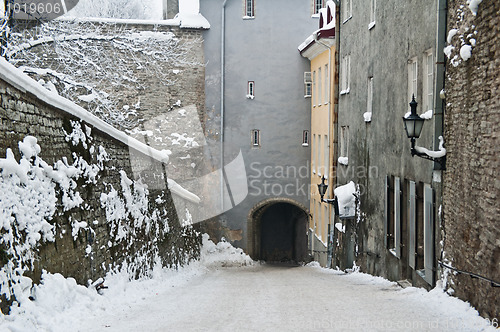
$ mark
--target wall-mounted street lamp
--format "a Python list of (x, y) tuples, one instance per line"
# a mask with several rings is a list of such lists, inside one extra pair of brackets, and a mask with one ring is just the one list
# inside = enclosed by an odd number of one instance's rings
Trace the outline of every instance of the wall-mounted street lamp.
[(325, 178), (323, 175), (321, 184), (318, 184), (318, 189), (320, 196), (321, 202), (323, 202), (334, 205), (335, 214), (338, 215), (339, 215), (339, 209), (337, 197), (336, 197), (332, 199), (324, 199), (324, 196), (326, 193), (328, 186), (325, 182)]
[(412, 100), (409, 104), (411, 110), (410, 115), (403, 117), (404, 126), (408, 137), (411, 141), (411, 153), (412, 157), (416, 155), (425, 159), (431, 160), (440, 164), (442, 169), (445, 169), (446, 156), (444, 153), (442, 156), (438, 153), (435, 155), (440, 155), (439, 157), (435, 156), (430, 156), (429, 153), (423, 152), (421, 151), (427, 149), (420, 148), (415, 146), (416, 139), (419, 138), (422, 130), (425, 119), (421, 118), (417, 113), (416, 109), (418, 104), (415, 100), (414, 94)]

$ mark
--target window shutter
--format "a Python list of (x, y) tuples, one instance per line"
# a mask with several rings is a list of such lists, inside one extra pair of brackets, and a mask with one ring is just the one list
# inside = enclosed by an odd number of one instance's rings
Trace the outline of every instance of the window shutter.
[(433, 285), (434, 256), (434, 233), (433, 202), (433, 190), (429, 185), (425, 185), (424, 188), (424, 259), (425, 279), (428, 284)]
[(400, 181), (400, 177), (395, 177), (394, 180), (394, 246), (397, 259), (401, 257), (401, 239), (400, 237), (401, 233), (401, 198)]
[(408, 212), (409, 214), (408, 218), (409, 222), (409, 246), (408, 250), (409, 260), (409, 266), (415, 270), (416, 262), (415, 263), (416, 255), (415, 245), (416, 243), (416, 187), (414, 181), (409, 181), (409, 202), (408, 206), (409, 206)]

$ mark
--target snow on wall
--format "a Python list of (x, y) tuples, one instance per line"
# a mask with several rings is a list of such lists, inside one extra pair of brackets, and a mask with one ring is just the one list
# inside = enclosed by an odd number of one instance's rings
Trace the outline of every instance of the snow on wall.
[[(5, 60), (4, 58), (0, 58), (0, 78), (15, 87), (24, 92), (29, 92), (33, 94), (42, 101), (78, 118), (99, 130), (109, 135), (115, 139), (144, 154), (160, 162), (167, 163), (169, 158), (167, 151), (159, 151), (145, 144), (117, 129), (90, 113), (81, 107), (51, 91), (49, 91), (44, 87), (24, 74), (21, 70), (16, 68)], [(185, 199), (189, 200), (195, 203), (199, 203), (200, 199), (195, 195), (186, 191), (178, 185), (173, 185), (171, 191)]]
[[(468, 0), (456, 9), (456, 19), (452, 28), (448, 30), (447, 39), (447, 45), (444, 49), (444, 53), (454, 67), (458, 66), (463, 62), (467, 61), (472, 57), (473, 49), (476, 45), (476, 41), (477, 35), (476, 26), (474, 19), (477, 15), (479, 9), (479, 5), (483, 0)], [(471, 18), (466, 9), (466, 4), (472, 13), (473, 17)]]

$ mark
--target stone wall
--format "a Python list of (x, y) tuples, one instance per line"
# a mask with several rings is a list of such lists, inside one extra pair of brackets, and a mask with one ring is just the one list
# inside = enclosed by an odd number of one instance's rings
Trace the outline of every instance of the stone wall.
[[(79, 170), (80, 176), (68, 175), (67, 179), (74, 185), (65, 186), (54, 179), (51, 185), (55, 190), (56, 209), (48, 214), (46, 221), (53, 226), (54, 238), (46, 241), (42, 239), (29, 249), (34, 255), (34, 260), (24, 260), (12, 253), (7, 243), (0, 244), (0, 269), (12, 278), (6, 283), (0, 283), (2, 298), (2, 311), (7, 312), (8, 298), (5, 294), (16, 282), (13, 271), (5, 264), (10, 261), (25, 270), (24, 275), (38, 283), (42, 270), (75, 278), (77, 282), (86, 285), (89, 280), (94, 281), (110, 270), (126, 268), (133, 277), (147, 274), (152, 265), (159, 261), (165, 266), (181, 265), (198, 256), (200, 241), (199, 233), (189, 224), (189, 209), (194, 210), (188, 201), (182, 206), (174, 202), (174, 197), (166, 186), (166, 175), (163, 163), (153, 161), (142, 151), (135, 151), (128, 146), (66, 112), (41, 101), (31, 93), (22, 91), (23, 87), (15, 87), (0, 79), (0, 157), (6, 156), (10, 148), (17, 162), (22, 158), (19, 142), (27, 142), (26, 137), (34, 136), (40, 148), (39, 154), (27, 159), (31, 164), (27, 182), (12, 186), (13, 192), (9, 194), (4, 192), (4, 202), (16, 195), (14, 191), (32, 188), (35, 193), (39, 188), (29, 185), (39, 172), (45, 180), (49, 178), (46, 166), (42, 167), (41, 161), (45, 162), (55, 170)], [(4, 203), (2, 212), (4, 226), (0, 233), (5, 236), (11, 228), (17, 245), (26, 240), (16, 206), (10, 213)], [(10, 175), (5, 170), (0, 175), (1, 185), (6, 186), (18, 175)], [(138, 178), (155, 179), (161, 183), (148, 189)], [(30, 207), (36, 210), (46, 198), (41, 195), (36, 196), (40, 200)], [(36, 217), (39, 211), (26, 211)], [(147, 166), (136, 170), (142, 162)], [(67, 199), (73, 199), (73, 204), (68, 204)], [(25, 210), (30, 208), (26, 201)], [(132, 154), (136, 160), (131, 163)], [(75, 199), (79, 195), (82, 200)]]
[[(60, 94), (92, 112), (105, 121), (120, 129), (124, 130), (133, 137), (158, 149), (171, 150), (170, 162), (167, 166), (170, 176), (179, 181), (186, 181), (208, 172), (204, 155), (205, 103), (205, 65), (202, 30), (181, 28), (170, 24), (153, 24), (130, 21), (52, 21), (41, 27), (27, 29), (21, 22), (17, 22), (16, 29), (24, 35), (24, 39), (13, 39), (9, 61), (18, 67), (25, 66), (47, 69), (51, 72), (25, 69), (26, 73), (36, 80), (44, 79), (45, 83), (54, 85)], [(104, 103), (97, 98), (83, 99), (97, 92), (102, 92), (108, 95)], [(171, 134), (186, 135), (182, 138), (194, 139), (196, 146), (186, 146), (186, 142)], [(22, 46), (30, 38), (41, 42), (34, 42), (32, 47)], [(68, 90), (68, 82), (77, 82)], [(111, 109), (111, 115), (102, 109)], [(119, 116), (127, 119), (116, 120)]]
[[(456, 33), (450, 40), (454, 49), (448, 48), (450, 52), (447, 63), (445, 132), (447, 153), (447, 169), (445, 173), (443, 197), (445, 226), (444, 260), (457, 269), (474, 273), (500, 282), (500, 145), (499, 139), (500, 135), (500, 1), (484, 1), (479, 5), (476, 17), (462, 0), (453, 0), (449, 2), (448, 30), (457, 29)], [(450, 275), (451, 286), (458, 297), (468, 301), (479, 310), (481, 314), (491, 319), (500, 318), (500, 288), (493, 288), (488, 281), (472, 278), (465, 274)], [(460, 55), (461, 45), (471, 45), (471, 56), (468, 60)]]

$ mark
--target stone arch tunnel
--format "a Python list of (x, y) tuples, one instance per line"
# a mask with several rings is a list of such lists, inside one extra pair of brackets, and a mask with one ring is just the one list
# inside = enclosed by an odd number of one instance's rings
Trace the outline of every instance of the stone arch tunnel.
[(307, 209), (301, 204), (289, 199), (283, 199), (276, 198), (266, 200), (256, 205), (250, 212), (248, 218), (248, 252), (253, 259), (271, 262), (302, 262), (307, 260), (307, 226), (308, 218)]

